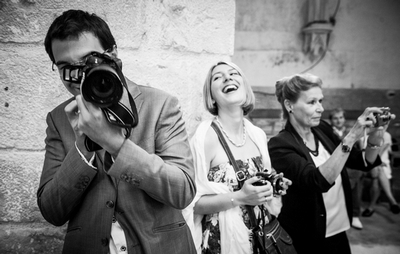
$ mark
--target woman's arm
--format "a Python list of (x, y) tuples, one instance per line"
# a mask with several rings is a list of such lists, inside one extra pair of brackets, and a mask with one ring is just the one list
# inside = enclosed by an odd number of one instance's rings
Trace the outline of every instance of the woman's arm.
[[(261, 204), (273, 198), (271, 184), (269, 183), (263, 186), (253, 186), (253, 183), (258, 182), (258, 177), (252, 177), (244, 182), (243, 186), (239, 191), (227, 193), (204, 195), (197, 201), (194, 207), (194, 212), (198, 214), (210, 214), (215, 213), (233, 208), (239, 205), (253, 205), (253, 206)], [(204, 151), (207, 168), (209, 169), (200, 171), (204, 172), (208, 172), (211, 166), (213, 161), (226, 161), (228, 157), (220, 158), (221, 154), (226, 155), (224, 150), (222, 154), (220, 149), (223, 149), (220, 144), (216, 134), (211, 127), (207, 133), (205, 138)]]
[(321, 173), (329, 183), (333, 184), (333, 183), (339, 175), (343, 167), (348, 159), (351, 151), (345, 148), (352, 148), (370, 129), (371, 131), (368, 137), (367, 144), (365, 148), (365, 159), (370, 165), (375, 163), (378, 157), (381, 145), (383, 142), (383, 136), (385, 127), (374, 128), (373, 126), (376, 120), (371, 117), (374, 113), (380, 112), (380, 109), (376, 108), (367, 108), (361, 116), (357, 120), (355, 124), (347, 135), (343, 139), (341, 144), (334, 151), (329, 159), (319, 167)]

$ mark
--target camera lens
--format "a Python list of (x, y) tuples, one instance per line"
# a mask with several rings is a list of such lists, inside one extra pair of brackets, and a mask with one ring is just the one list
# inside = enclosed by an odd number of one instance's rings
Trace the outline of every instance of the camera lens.
[(108, 66), (102, 65), (94, 68), (89, 71), (82, 85), (81, 92), (84, 98), (88, 101), (100, 107), (109, 107), (110, 105), (118, 102), (122, 96), (123, 91), (123, 87), (121, 82), (118, 76), (112, 68)]
[(116, 84), (114, 74), (105, 72), (98, 75), (93, 76), (91, 80), (92, 86), (91, 84), (92, 93), (93, 91), (93, 96), (96, 97), (104, 99), (112, 95), (115, 90), (115, 89), (118, 84)]

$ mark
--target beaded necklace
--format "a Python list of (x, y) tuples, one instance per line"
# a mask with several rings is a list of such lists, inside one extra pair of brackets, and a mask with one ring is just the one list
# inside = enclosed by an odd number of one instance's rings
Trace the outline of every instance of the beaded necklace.
[(225, 131), (217, 116), (216, 118), (216, 122), (217, 122), (221, 129), (224, 134), (233, 145), (237, 147), (241, 147), (245, 145), (247, 136), (247, 134), (244, 121), (243, 122), (243, 139), (242, 143), (238, 144), (233, 141)]

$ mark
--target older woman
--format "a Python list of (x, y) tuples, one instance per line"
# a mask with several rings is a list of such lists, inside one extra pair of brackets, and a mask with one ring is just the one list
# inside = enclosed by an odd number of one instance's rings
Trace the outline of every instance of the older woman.
[[(321, 79), (311, 74), (300, 74), (281, 79), (276, 84), (276, 96), (281, 105), (283, 112), (283, 117), (287, 119), (285, 128), (268, 142), (272, 165), (278, 172), (283, 172), (285, 176), (292, 180), (293, 184), (289, 193), (283, 197), (283, 207), (278, 219), (282, 225), (292, 237), (294, 245), (299, 254), (304, 253), (351, 253), (350, 247), (345, 231), (350, 228), (352, 215), (352, 207), (350, 187), (347, 171), (343, 169), (345, 165), (351, 168), (366, 171), (381, 163), (378, 156), (379, 148), (383, 141), (383, 127), (373, 128), (376, 119), (373, 113), (382, 113), (387, 109), (374, 107), (365, 109), (364, 113), (359, 117), (350, 131), (341, 141), (334, 133), (330, 125), (320, 119), (324, 110), (322, 105), (323, 95), (321, 87), (322, 83)], [(363, 152), (352, 146), (363, 136), (369, 133), (368, 144)]]
[[(274, 202), (272, 189), (270, 182), (262, 186), (253, 186), (259, 179), (254, 175), (258, 172), (267, 170), (272, 172), (267, 145), (267, 137), (263, 131), (244, 118), (253, 109), (255, 100), (254, 95), (242, 72), (239, 67), (232, 63), (220, 62), (210, 67), (203, 89), (205, 107), (215, 117), (204, 121), (200, 124), (191, 140), (191, 147), (194, 155), (197, 190), (197, 194), (191, 206), (184, 210), (184, 214), (189, 224), (194, 221), (191, 229), (199, 253), (218, 253), (241, 254), (252, 253), (248, 214), (243, 205), (255, 206), (255, 213), (259, 214), (260, 210), (268, 209), (273, 214), (278, 215), (281, 206), (280, 201)], [(224, 136), (234, 156), (240, 167), (246, 174), (247, 179), (240, 188), (233, 168), (211, 124), (214, 120)], [(283, 193), (285, 194), (287, 187), (292, 183), (286, 178)]]

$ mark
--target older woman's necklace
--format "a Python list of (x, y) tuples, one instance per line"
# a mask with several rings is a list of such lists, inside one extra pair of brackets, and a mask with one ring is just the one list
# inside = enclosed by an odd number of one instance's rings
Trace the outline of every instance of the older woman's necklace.
[(221, 129), (224, 134), (233, 145), (237, 147), (241, 147), (245, 145), (247, 136), (247, 134), (244, 121), (243, 122), (243, 139), (242, 143), (238, 144), (232, 140), (229, 136), (225, 131), (222, 125), (219, 121), (218, 116), (216, 118), (216, 122), (217, 122)]
[(318, 157), (319, 153), (319, 142), (316, 136), (314, 135), (315, 146), (315, 150), (311, 150), (307, 145), (307, 142), (303, 140), (303, 141), (305, 144), (310, 153), (316, 157)]

